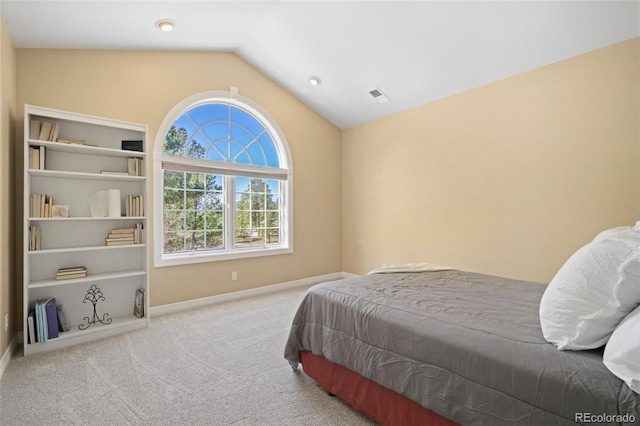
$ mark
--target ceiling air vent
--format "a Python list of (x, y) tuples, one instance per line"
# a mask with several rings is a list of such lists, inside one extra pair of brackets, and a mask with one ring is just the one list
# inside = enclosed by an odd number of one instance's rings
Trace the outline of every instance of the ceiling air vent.
[(390, 100), (379, 88), (375, 88), (375, 89), (369, 92), (372, 96), (376, 100), (381, 103), (385, 103), (390, 102)]

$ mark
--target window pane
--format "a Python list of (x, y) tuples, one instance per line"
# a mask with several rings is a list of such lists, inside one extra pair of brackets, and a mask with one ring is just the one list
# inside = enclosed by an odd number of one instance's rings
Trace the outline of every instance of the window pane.
[(187, 250), (201, 250), (205, 248), (204, 238), (205, 234), (204, 232), (189, 232), (186, 236), (186, 246)]
[(222, 139), (229, 139), (229, 126), (228, 122), (225, 116), (224, 121), (219, 121), (210, 123), (205, 127), (203, 128), (203, 132), (212, 143), (214, 143)]
[(266, 221), (267, 219), (266, 226), (269, 227), (279, 227), (279, 212), (275, 211), (277, 212), (267, 212), (266, 215)]
[(223, 229), (223, 212), (208, 212), (205, 216), (206, 225), (205, 229), (210, 230), (218, 229), (221, 230)]
[(236, 213), (236, 228), (239, 229), (246, 229), (250, 227), (250, 212), (239, 211), (237, 212)]
[(240, 248), (242, 247), (246, 247), (250, 246), (250, 234), (249, 230), (243, 229), (241, 230), (237, 229), (236, 232), (235, 245)]
[(180, 252), (184, 251), (184, 233), (168, 232), (164, 232), (164, 253), (169, 253)]
[(164, 171), (164, 188), (175, 189), (182, 189), (184, 186), (184, 172), (172, 171)]
[(193, 120), (199, 125), (203, 125), (211, 121), (216, 120), (228, 120), (229, 116), (229, 110), (230, 106), (223, 104), (205, 104), (191, 109), (188, 113)]
[(218, 175), (206, 174), (205, 177), (205, 189), (210, 190), (214, 190), (221, 191), (222, 189), (222, 180), (223, 182), (222, 176)]
[(201, 201), (201, 205), (203, 210), (210, 211), (214, 210), (218, 211), (223, 209), (223, 202), (222, 193), (218, 192), (205, 192)]
[(189, 189), (204, 189), (204, 174), (200, 173), (191, 173), (187, 172), (186, 175), (186, 188)]
[(186, 221), (186, 230), (204, 230), (204, 214), (200, 212), (188, 210), (185, 214)]
[(279, 238), (279, 229), (267, 229), (267, 244), (276, 244), (276, 245), (280, 243)]
[(224, 248), (223, 235), (222, 231), (209, 231), (205, 233), (206, 240), (206, 244), (207, 248), (220, 249)]
[(164, 205), (165, 209), (184, 209), (184, 191), (180, 190), (166, 189), (164, 192)]
[(175, 231), (184, 230), (184, 211), (165, 210), (164, 215), (164, 228), (165, 232), (168, 231)]
[(265, 130), (263, 126), (252, 116), (246, 112), (238, 108), (233, 107), (231, 110), (231, 120), (237, 123), (248, 130), (251, 134), (258, 135)]

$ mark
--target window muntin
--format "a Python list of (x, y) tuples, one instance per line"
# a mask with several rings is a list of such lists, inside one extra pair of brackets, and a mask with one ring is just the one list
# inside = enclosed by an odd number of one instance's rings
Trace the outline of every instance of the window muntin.
[(157, 181), (161, 182), (161, 201), (155, 204), (161, 211), (162, 223), (155, 226), (160, 244), (156, 244), (156, 266), (178, 263), (186, 263), (291, 252), (291, 172), (288, 148), (280, 131), (264, 112), (250, 102), (212, 96), (178, 106), (165, 120), (158, 137), (164, 132), (165, 136), (161, 146), (162, 155), (154, 157), (160, 169)]

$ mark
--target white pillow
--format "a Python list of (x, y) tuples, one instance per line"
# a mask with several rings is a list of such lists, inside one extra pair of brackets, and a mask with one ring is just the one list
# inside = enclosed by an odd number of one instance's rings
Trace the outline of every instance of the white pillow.
[(612, 334), (606, 345), (603, 357), (603, 362), (610, 371), (622, 380), (635, 392), (640, 394), (640, 306), (639, 306), (621, 322)]
[(605, 344), (618, 323), (640, 303), (640, 229), (624, 227), (602, 232), (591, 242), (574, 253), (560, 269), (545, 290), (540, 305), (540, 319), (544, 338), (562, 350), (577, 350), (597, 348)]

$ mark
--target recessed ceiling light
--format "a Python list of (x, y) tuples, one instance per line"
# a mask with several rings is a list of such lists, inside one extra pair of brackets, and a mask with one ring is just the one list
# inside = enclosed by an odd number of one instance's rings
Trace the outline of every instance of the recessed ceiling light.
[(322, 80), (317, 76), (313, 75), (309, 77), (309, 83), (314, 86), (317, 86), (321, 84), (322, 82)]
[(174, 28), (175, 24), (176, 23), (172, 20), (168, 19), (161, 19), (155, 23), (155, 26), (162, 30), (166, 32), (170, 31)]

